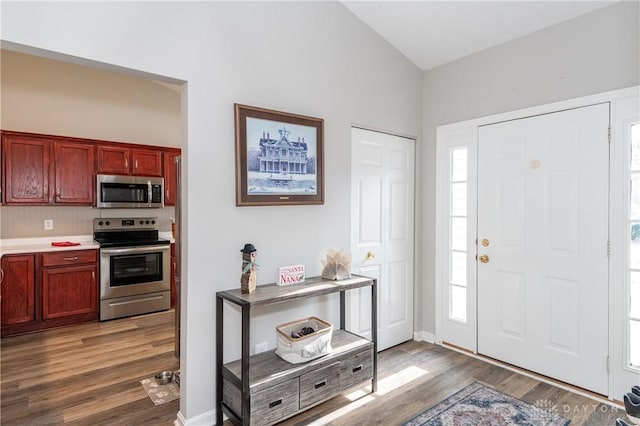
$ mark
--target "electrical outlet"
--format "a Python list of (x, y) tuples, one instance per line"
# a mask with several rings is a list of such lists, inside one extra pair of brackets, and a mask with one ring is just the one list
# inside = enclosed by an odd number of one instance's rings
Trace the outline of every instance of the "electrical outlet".
[(44, 222), (44, 230), (53, 230), (53, 220), (51, 219), (45, 219)]
[(268, 346), (266, 342), (261, 342), (263, 343), (256, 344), (255, 347), (255, 354), (256, 354), (268, 351)]

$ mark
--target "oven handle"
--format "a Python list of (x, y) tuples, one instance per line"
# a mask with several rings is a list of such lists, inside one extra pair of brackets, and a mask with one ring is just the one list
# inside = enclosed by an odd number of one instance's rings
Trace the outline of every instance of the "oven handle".
[(150, 246), (127, 248), (117, 248), (101, 249), (101, 254), (104, 255), (120, 254), (141, 253), (154, 252), (159, 250), (166, 251), (170, 249), (170, 245), (161, 245), (157, 246)]

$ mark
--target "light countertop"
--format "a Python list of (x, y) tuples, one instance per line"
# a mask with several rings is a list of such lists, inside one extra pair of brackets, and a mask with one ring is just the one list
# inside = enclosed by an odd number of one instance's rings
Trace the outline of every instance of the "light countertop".
[[(93, 235), (77, 235), (73, 236), (61, 236), (37, 238), (27, 238), (5, 239), (0, 240), (0, 257), (9, 254), (15, 254), (41, 252), (62, 251), (92, 249), (99, 249), (99, 245), (93, 241)], [(65, 241), (81, 243), (80, 245), (59, 247), (50, 245), (53, 242), (67, 242)], [(171, 232), (159, 232), (159, 238), (169, 239), (173, 243), (174, 241)]]
[[(62, 251), (92, 249), (98, 249), (99, 245), (94, 242), (92, 235), (82, 236), (61, 236), (41, 238), (28, 238), (6, 239), (0, 240), (0, 257), (7, 254), (15, 254), (41, 252)], [(81, 243), (80, 245), (60, 247), (51, 245), (52, 242), (67, 242), (65, 241)]]

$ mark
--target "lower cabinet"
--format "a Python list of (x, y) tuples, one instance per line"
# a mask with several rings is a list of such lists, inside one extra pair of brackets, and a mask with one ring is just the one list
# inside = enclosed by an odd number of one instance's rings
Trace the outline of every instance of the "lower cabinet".
[(65, 325), (97, 320), (98, 316), (97, 294), (98, 290), (98, 275), (97, 250), (70, 250), (72, 251), (49, 252), (19, 255), (5, 255), (2, 259), (2, 268), (4, 275), (2, 286), (2, 302), (1, 335), (6, 336), (35, 331)]
[(35, 255), (7, 255), (2, 258), (1, 267), (3, 272), (2, 276), (3, 278), (1, 288), (1, 322), (4, 330), (4, 325), (10, 325), (30, 323), (36, 320), (35, 294)]

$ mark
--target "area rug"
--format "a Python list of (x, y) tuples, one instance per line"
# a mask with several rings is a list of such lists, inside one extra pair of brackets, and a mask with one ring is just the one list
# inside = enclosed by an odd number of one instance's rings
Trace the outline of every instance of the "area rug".
[(480, 383), (474, 382), (438, 404), (415, 417), (403, 426), (509, 426), (513, 425), (522, 426), (563, 426), (568, 425), (570, 421), (551, 411), (547, 411), (495, 390)]
[(168, 384), (162, 385), (157, 383), (154, 377), (141, 380), (140, 382), (150, 398), (156, 406), (178, 399), (180, 395), (179, 386), (175, 381), (169, 382)]

